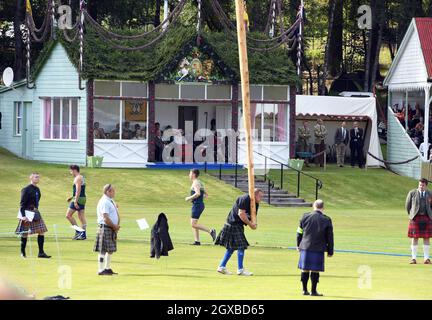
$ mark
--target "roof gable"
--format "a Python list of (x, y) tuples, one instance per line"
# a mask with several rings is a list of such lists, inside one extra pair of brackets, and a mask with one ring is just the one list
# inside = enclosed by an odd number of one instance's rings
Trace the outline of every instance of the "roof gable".
[[(188, 45), (196, 42), (197, 34), (195, 28), (180, 26), (172, 27), (162, 39), (150, 48), (137, 51), (116, 50), (89, 25), (87, 24), (84, 47), (84, 65), (82, 75), (84, 79), (122, 80), (147, 81), (156, 80), (169, 69), (174, 70)], [(288, 58), (287, 50), (281, 47), (269, 52), (249, 52), (250, 82), (254, 84), (272, 84), (295, 85), (300, 83), (293, 62)], [(236, 81), (240, 78), (237, 42), (223, 33), (206, 32), (202, 33), (202, 42), (200, 49), (214, 56), (216, 69), (230, 82)], [(54, 45), (59, 41), (65, 49), (69, 59), (77, 70), (79, 58), (78, 42), (71, 43), (65, 40), (63, 34), (59, 31), (57, 35), (57, 40), (51, 40), (45, 46), (35, 64), (33, 77), (39, 73), (42, 66), (46, 63)], [(121, 31), (130, 35), (132, 31)]]
[(384, 86), (395, 85), (400, 85), (427, 82), (428, 77), (425, 62), (423, 56), (419, 37), (414, 19), (413, 19), (406, 33), (394, 60), (384, 81)]
[(417, 28), (420, 41), (424, 59), (426, 66), (429, 79), (432, 79), (432, 18), (415, 18)]

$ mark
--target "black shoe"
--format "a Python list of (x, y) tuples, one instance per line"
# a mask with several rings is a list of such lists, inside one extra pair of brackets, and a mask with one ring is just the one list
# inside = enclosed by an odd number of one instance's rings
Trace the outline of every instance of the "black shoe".
[(76, 231), (75, 236), (71, 239), (73, 240), (77, 240), (79, 238), (80, 234), (80, 232)]
[(22, 254), (21, 252), (21, 257), (24, 258), (26, 258), (26, 254), (24, 251)]
[(112, 275), (116, 275), (119, 274), (115, 272), (111, 269), (106, 269), (104, 270), (107, 274)]
[(307, 291), (303, 291), (303, 295), (306, 296), (312, 295)]
[(47, 259), (52, 257), (50, 256), (43, 252), (44, 253), (39, 253), (38, 256), (38, 258), (47, 258)]
[(216, 239), (216, 230), (214, 229), (212, 229), (210, 233), (211, 236), (213, 240), (213, 243)]
[(312, 291), (311, 296), (316, 296), (319, 297), (324, 295), (317, 292), (313, 292)]
[(112, 273), (109, 273), (105, 268), (103, 271), (99, 272), (98, 273), (99, 276), (112, 276)]
[(202, 244), (200, 242), (196, 241), (190, 245), (196, 246), (200, 246)]

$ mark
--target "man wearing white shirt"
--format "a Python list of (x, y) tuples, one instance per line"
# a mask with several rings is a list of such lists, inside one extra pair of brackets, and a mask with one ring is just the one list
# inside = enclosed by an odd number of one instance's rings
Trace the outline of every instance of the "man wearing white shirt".
[(120, 228), (120, 219), (117, 206), (114, 201), (115, 193), (115, 188), (110, 184), (106, 184), (103, 189), (103, 195), (99, 201), (97, 207), (97, 221), (99, 228), (97, 234), (94, 251), (99, 253), (98, 258), (99, 267), (98, 271), (98, 275), (113, 275), (118, 274), (112, 271), (110, 264), (112, 254), (117, 251), (117, 234)]

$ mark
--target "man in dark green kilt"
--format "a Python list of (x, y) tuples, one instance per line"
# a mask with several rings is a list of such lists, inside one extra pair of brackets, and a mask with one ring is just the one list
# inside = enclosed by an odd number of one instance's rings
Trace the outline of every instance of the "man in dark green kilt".
[[(333, 228), (331, 219), (324, 214), (324, 202), (321, 200), (316, 200), (313, 205), (313, 212), (304, 214), (297, 230), (297, 249), (300, 253), (298, 268), (302, 270), (301, 277), (301, 281), (303, 285), (303, 295), (323, 296), (317, 292), (317, 285), (319, 281), (320, 272), (324, 272), (324, 253), (327, 252), (328, 257), (332, 257), (334, 250), (334, 243)], [(312, 284), (312, 291), (309, 293), (307, 286), (310, 277)]]
[[(249, 195), (247, 194), (237, 198), (227, 218), (227, 221), (216, 239), (215, 244), (224, 246), (227, 250), (217, 270), (220, 273), (226, 275), (231, 275), (232, 273), (227, 270), (226, 266), (234, 251), (237, 250), (238, 258), (238, 269), (237, 274), (241, 276), (251, 276), (253, 274), (245, 269), (243, 265), (245, 251), (249, 245), (244, 232), (244, 226), (247, 225), (253, 230), (257, 229), (257, 224), (251, 222), (250, 204), (251, 200)], [(255, 189), (256, 212), (258, 212), (259, 204), (262, 198), (263, 194), (262, 190), (258, 189)]]
[(120, 228), (120, 219), (117, 205), (114, 201), (115, 193), (115, 188), (110, 184), (106, 184), (103, 189), (103, 195), (99, 201), (97, 207), (97, 220), (99, 227), (93, 251), (98, 252), (98, 275), (105, 276), (117, 275), (111, 268), (111, 257), (113, 253), (117, 251), (117, 234)]
[[(21, 256), (26, 259), (26, 248), (28, 236), (34, 234), (38, 234), (37, 240), (39, 249), (38, 258), (52, 258), (44, 252), (44, 233), (48, 231), (43, 219), (38, 209), (41, 197), (41, 192), (37, 185), (40, 180), (40, 176), (37, 172), (30, 175), (30, 184), (21, 190), (20, 211), (21, 218), (16, 229), (16, 234), (21, 236)], [(35, 213), (32, 221), (26, 216), (26, 211)]]

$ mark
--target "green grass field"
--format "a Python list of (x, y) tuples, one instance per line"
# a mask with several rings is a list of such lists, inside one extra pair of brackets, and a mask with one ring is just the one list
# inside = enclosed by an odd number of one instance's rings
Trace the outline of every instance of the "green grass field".
[[(40, 298), (60, 294), (76, 299), (301, 299), (297, 252), (292, 249), (295, 245), (295, 231), (300, 217), (306, 210), (302, 208), (296, 209), (276, 208), (264, 205), (259, 210), (258, 231), (246, 231), (251, 246), (246, 253), (245, 266), (254, 273), (254, 277), (222, 276), (215, 272), (225, 248), (211, 245), (209, 235), (202, 235), (203, 247), (191, 247), (192, 235), (189, 223), (190, 207), (183, 199), (189, 192), (188, 171), (168, 171), (121, 169), (82, 169), (87, 181), (88, 195), (87, 216), (89, 224), (89, 241), (71, 241), (73, 231), (64, 217), (73, 182), (66, 166), (45, 164), (22, 160), (0, 150), (0, 274), (6, 279)], [(312, 168), (306, 170), (323, 180), (324, 187), (320, 194), (327, 204), (327, 214), (332, 217), (335, 231), (336, 255), (326, 261), (326, 272), (322, 275), (319, 290), (326, 295), (323, 299), (431, 299), (432, 295), (428, 286), (422, 286), (430, 277), (431, 265), (409, 265), (409, 241), (406, 236), (408, 220), (403, 208), (406, 192), (417, 185), (414, 180), (397, 176), (382, 169), (365, 170), (330, 167), (325, 171)], [(40, 171), (42, 198), (40, 208), (49, 230), (46, 241), (46, 251), (54, 257), (48, 261), (32, 258), (22, 259), (19, 255), (19, 239), (12, 234), (17, 224), (16, 213), (18, 209), (20, 190), (27, 182), (30, 171)], [(97, 255), (92, 252), (96, 223), (96, 205), (105, 182), (117, 185), (117, 199), (122, 217), (122, 228), (119, 234), (118, 252), (113, 256), (112, 268), (120, 274), (114, 277), (97, 277)], [(205, 174), (202, 178), (210, 194), (201, 223), (220, 229), (233, 202), (240, 193), (233, 188)], [(169, 256), (156, 260), (149, 258), (149, 230), (139, 231), (135, 220), (143, 217), (153, 224), (159, 211), (168, 214), (171, 235), (175, 248)], [(302, 180), (302, 196), (313, 201), (313, 184)], [(62, 282), (64, 269), (71, 271), (71, 288)], [(294, 183), (294, 176), (286, 172), (285, 180), (289, 190)], [(33, 254), (37, 247), (34, 236), (27, 249), (29, 257), (31, 245)], [(230, 270), (235, 271), (237, 262), (234, 255), (228, 266)], [(271, 172), (276, 181), (277, 172)], [(394, 255), (371, 254), (386, 253)]]

